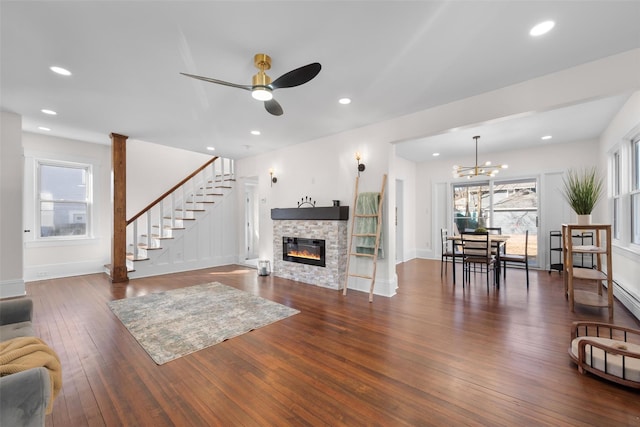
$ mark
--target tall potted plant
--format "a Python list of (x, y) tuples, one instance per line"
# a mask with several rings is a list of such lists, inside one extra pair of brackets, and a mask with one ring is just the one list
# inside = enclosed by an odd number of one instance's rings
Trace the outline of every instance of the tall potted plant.
[(603, 186), (603, 180), (596, 167), (592, 167), (579, 171), (570, 168), (563, 180), (564, 186), (562, 194), (571, 207), (578, 216), (578, 225), (585, 225), (591, 223), (591, 214), (594, 208), (602, 194)]

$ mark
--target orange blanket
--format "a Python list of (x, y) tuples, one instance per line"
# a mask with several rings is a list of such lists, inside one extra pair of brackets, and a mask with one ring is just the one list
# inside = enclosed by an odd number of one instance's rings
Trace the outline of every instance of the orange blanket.
[(19, 372), (38, 367), (44, 367), (48, 369), (51, 380), (51, 398), (46, 410), (47, 414), (51, 413), (54, 399), (56, 398), (62, 387), (62, 378), (61, 365), (57, 354), (47, 345), (41, 340), (35, 337), (18, 337), (0, 343), (0, 376), (3, 376)]

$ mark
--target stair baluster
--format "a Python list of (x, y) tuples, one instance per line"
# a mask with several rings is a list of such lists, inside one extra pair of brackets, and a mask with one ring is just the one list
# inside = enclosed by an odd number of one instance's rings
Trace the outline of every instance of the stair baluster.
[(138, 257), (138, 253), (139, 249), (138, 244), (138, 228), (137, 219), (133, 224), (133, 260), (137, 259)]

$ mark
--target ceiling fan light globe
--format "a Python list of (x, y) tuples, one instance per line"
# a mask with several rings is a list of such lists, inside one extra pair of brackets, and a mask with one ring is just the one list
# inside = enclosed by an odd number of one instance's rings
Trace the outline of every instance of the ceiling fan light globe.
[(252, 97), (257, 100), (262, 101), (268, 101), (274, 98), (271, 91), (267, 88), (261, 87), (257, 87), (259, 88), (254, 88), (252, 91)]

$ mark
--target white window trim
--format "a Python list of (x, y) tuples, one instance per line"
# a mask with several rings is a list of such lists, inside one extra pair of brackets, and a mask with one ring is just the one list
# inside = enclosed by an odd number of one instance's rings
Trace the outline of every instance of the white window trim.
[[(48, 155), (48, 153), (37, 153), (25, 153), (25, 211), (24, 226), (25, 230), (31, 230), (25, 236), (24, 242), (26, 247), (39, 247), (93, 244), (97, 239), (94, 232), (95, 228), (94, 216), (94, 162), (88, 159), (76, 159), (69, 161), (56, 159), (54, 155)], [(40, 221), (39, 168), (41, 164), (56, 166), (60, 166), (82, 168), (87, 170), (87, 234), (82, 236), (58, 236), (40, 237)]]

